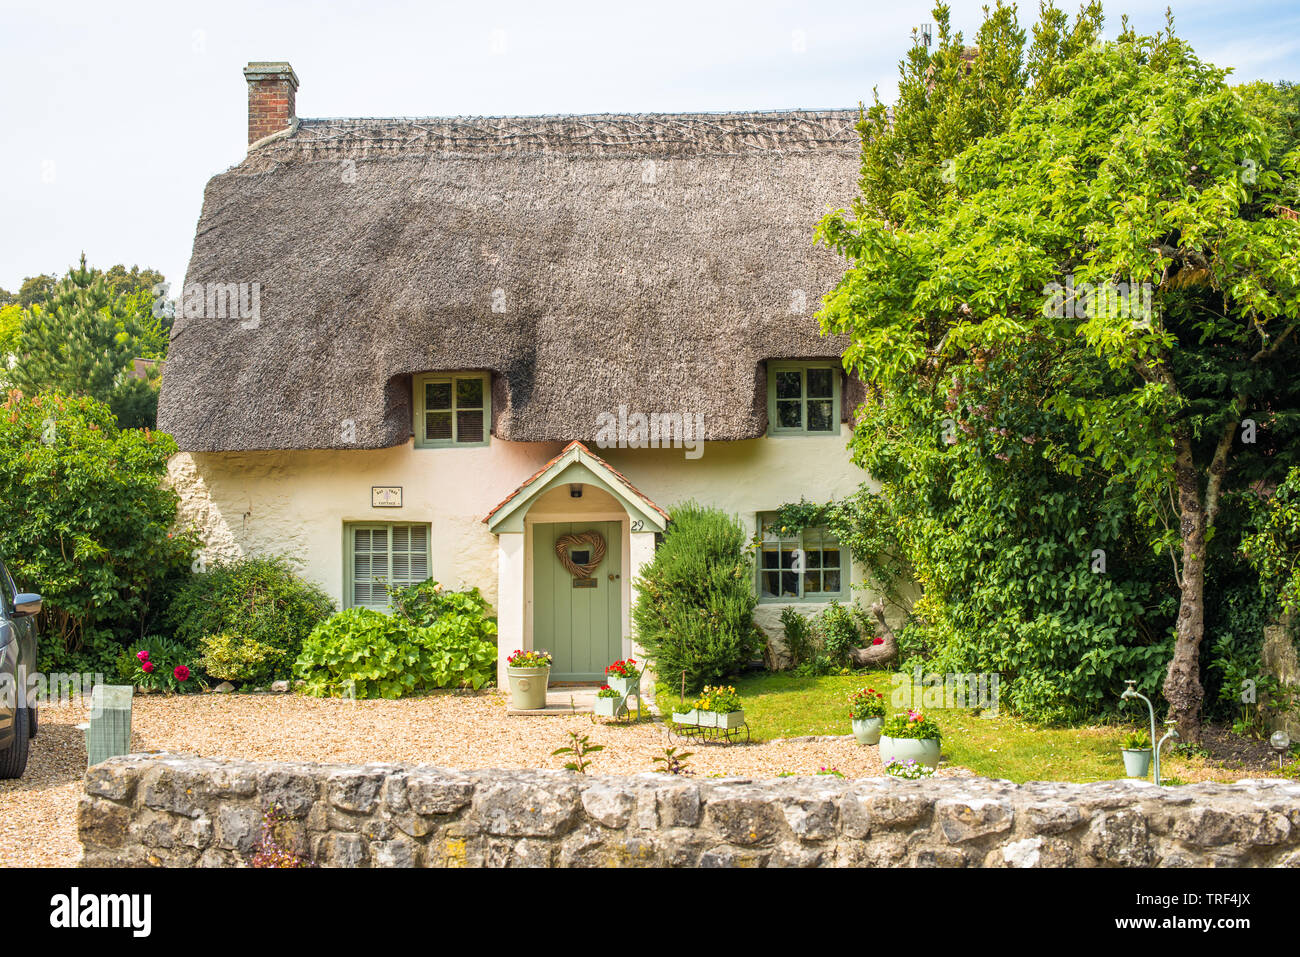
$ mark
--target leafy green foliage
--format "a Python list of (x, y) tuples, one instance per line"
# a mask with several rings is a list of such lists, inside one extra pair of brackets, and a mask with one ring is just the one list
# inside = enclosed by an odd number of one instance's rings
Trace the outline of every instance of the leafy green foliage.
[(163, 636), (151, 635), (140, 641), (131, 643), (120, 651), (116, 660), (117, 681), (153, 691), (181, 694), (201, 690), (202, 684), (194, 670), (195, 656), (192, 648)]
[(255, 639), (226, 633), (203, 636), (199, 643), (200, 655), (197, 659), (197, 664), (209, 677), (223, 681), (254, 683), (271, 680), (276, 662), (283, 660), (283, 652), (275, 647)]
[[(1009, 65), (973, 85), (921, 50), (905, 72), (895, 122), (918, 138), (919, 185), (894, 177), (889, 149), (864, 141), (864, 198), (852, 212), (827, 216), (819, 235), (853, 264), (821, 312), (824, 331), (851, 336), (845, 364), (874, 387), (855, 439), (856, 459), (884, 483), (861, 540), (910, 566), (924, 591), (901, 638), (906, 647), (959, 670), (998, 670), (1011, 679), (1014, 704), (1040, 717), (1068, 717), (1099, 708), (1119, 677), (1134, 677), (1149, 691), (1161, 660), (1170, 663), (1163, 689), (1183, 732), (1197, 733), (1207, 553), (1215, 560), (1216, 525), (1228, 491), (1258, 480), (1277, 481), (1300, 452), (1300, 386), (1287, 372), (1300, 358), (1300, 226), (1277, 208), (1294, 190), (1297, 155), (1283, 155), (1247, 102), (1171, 32), (1141, 38), (1125, 26), (1116, 42), (1093, 44), (1099, 11), (1089, 7), (1068, 37), (1056, 13), (1025, 58), (1001, 8), (988, 21), (978, 58)], [(943, 154), (943, 103), (964, 96), (984, 105), (953, 141), (964, 143), (938, 180), (922, 168)], [(1061, 289), (1112, 288), (1118, 282), (1146, 292), (1127, 302), (1086, 303)], [(1241, 428), (1248, 414), (1259, 430), (1253, 442)], [(1035, 82), (1017, 80), (1017, 61)]]
[(1276, 599), (1283, 609), (1292, 614), (1300, 614), (1300, 468), (1292, 468), (1286, 479), (1262, 507), (1257, 530), (1242, 541), (1242, 550), (1258, 572), (1264, 593)]
[(571, 755), (572, 759), (565, 763), (564, 768), (581, 774), (592, 764), (587, 756), (605, 749), (603, 745), (591, 743), (588, 735), (580, 734), (575, 731), (569, 731), (570, 744), (556, 749), (552, 752), (552, 756)]
[(463, 591), (446, 590), (440, 583), (430, 579), (423, 582), (390, 591), (395, 612), (414, 624), (420, 626), (431, 626), (445, 615), (460, 615), (474, 617), (488, 617), (489, 606), (476, 586)]
[[(173, 593), (166, 617), (177, 639), (197, 649), (208, 636), (235, 635), (253, 644), (242, 655), (246, 659), (241, 678), (209, 671), (214, 677), (261, 683), (288, 677), (308, 634), (334, 611), (333, 602), (320, 588), (299, 578), (288, 560), (274, 555), (217, 563), (208, 570), (189, 576)], [(275, 653), (253, 664), (255, 646), (269, 646)]]
[(673, 508), (671, 522), (654, 557), (635, 584), (640, 596), (633, 614), (638, 640), (662, 678), (677, 683), (684, 671), (688, 690), (697, 690), (708, 680), (735, 674), (761, 650), (764, 639), (752, 620), (755, 601), (752, 556), (747, 552), (744, 530), (736, 519), (720, 511), (689, 502)]
[(941, 732), (936, 722), (927, 715), (914, 711), (901, 714), (896, 714), (886, 719), (882, 729), (882, 735), (894, 738), (923, 739), (941, 739)]
[(496, 624), (492, 619), (460, 614), (445, 614), (429, 627), (418, 626), (398, 615), (388, 615), (366, 608), (350, 608), (330, 618), (312, 630), (295, 665), (295, 673), (306, 681), (305, 693), (320, 696), (354, 696), (358, 698), (393, 698), (437, 688), (482, 687), (493, 678), (496, 660)]
[(42, 395), (27, 399), (13, 392), (0, 407), (0, 551), (16, 580), (46, 599), (40, 620), (42, 669), (110, 669), (121, 645), (156, 630), (170, 583), (187, 572), (195, 539), (188, 533), (172, 535), (177, 512), (177, 494), (163, 486), (167, 460), (177, 449), (169, 436), (155, 432), (119, 429), (105, 405), (92, 399)]
[(70, 395), (89, 395), (110, 405), (123, 428), (152, 427), (156, 419), (158, 373), (140, 379), (134, 375), (133, 358), (164, 358), (170, 333), (169, 320), (153, 317), (151, 290), (136, 285), (157, 275), (146, 270), (144, 275), (126, 273), (123, 267), (113, 267), (121, 272), (105, 274), (86, 265), (84, 254), (79, 267), (72, 269), (37, 302), (30, 304), (23, 313), (20, 334), (14, 350), (19, 362), (9, 374), (13, 384), (29, 395), (48, 390)]

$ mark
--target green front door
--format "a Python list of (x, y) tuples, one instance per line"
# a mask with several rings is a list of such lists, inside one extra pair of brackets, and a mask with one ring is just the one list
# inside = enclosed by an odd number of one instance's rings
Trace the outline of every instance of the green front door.
[[(621, 524), (616, 522), (533, 524), (533, 648), (553, 653), (551, 679), (562, 681), (603, 681), (605, 666), (622, 657), (621, 559)], [(606, 553), (590, 574), (593, 584), (575, 583), (575, 577), (556, 554), (556, 543), (566, 535), (579, 535), (593, 530), (604, 539)], [(566, 547), (571, 560), (581, 565), (595, 557), (591, 542), (580, 542)]]

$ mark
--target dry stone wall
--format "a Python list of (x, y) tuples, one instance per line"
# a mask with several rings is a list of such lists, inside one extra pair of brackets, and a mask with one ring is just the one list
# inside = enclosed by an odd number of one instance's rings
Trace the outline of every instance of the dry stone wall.
[(1025, 867), (1188, 866), (1300, 866), (1300, 783), (1262, 780), (1162, 788), (1143, 782), (1015, 784), (979, 778), (943, 778), (911, 782), (887, 778), (847, 781), (832, 777), (698, 779), (655, 774), (621, 777), (543, 770), (459, 771), (420, 766), (237, 762), (172, 755), (134, 755), (111, 759), (89, 770), (78, 812), (86, 866), (244, 866), (261, 840), (264, 809), (277, 805), (286, 821), (275, 830), (276, 844), (321, 866), (970, 866)]

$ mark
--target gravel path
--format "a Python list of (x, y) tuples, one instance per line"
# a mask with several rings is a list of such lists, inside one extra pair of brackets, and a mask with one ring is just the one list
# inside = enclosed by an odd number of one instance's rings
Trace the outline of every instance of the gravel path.
[[(133, 749), (143, 751), (165, 750), (252, 760), (305, 760), (346, 763), (387, 762), (430, 764), (455, 768), (562, 767), (565, 757), (552, 757), (551, 751), (568, 743), (568, 731), (577, 730), (606, 748), (592, 756), (591, 772), (634, 774), (655, 769), (651, 760), (669, 744), (662, 724), (593, 725), (589, 715), (507, 717), (504, 694), (489, 692), (478, 694), (442, 694), (398, 701), (347, 701), (314, 699), (296, 695), (198, 695), (177, 697), (137, 696), (133, 711)], [(85, 719), (85, 707), (42, 708), (40, 731), (24, 779), (0, 782), (0, 866), (76, 865), (80, 855), (74, 819), (86, 760), (83, 733), (74, 727)], [(875, 748), (860, 747), (847, 738), (779, 741), (747, 745), (677, 745), (694, 753), (687, 763), (696, 776), (721, 775), (771, 776), (783, 772), (810, 773), (832, 766), (851, 778), (882, 774)]]

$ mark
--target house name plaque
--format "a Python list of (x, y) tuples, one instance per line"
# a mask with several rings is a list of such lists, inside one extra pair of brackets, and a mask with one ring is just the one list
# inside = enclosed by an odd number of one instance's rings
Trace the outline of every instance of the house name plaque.
[(398, 508), (402, 507), (403, 488), (399, 486), (377, 486), (371, 488), (371, 503), (373, 508)]

